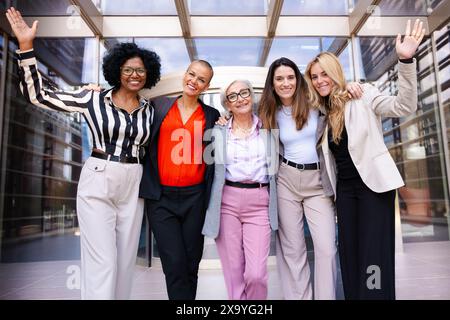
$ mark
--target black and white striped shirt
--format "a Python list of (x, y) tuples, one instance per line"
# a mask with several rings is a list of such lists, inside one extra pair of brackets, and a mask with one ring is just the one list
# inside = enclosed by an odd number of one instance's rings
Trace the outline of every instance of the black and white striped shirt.
[(27, 51), (17, 51), (19, 68), (20, 88), (26, 99), (34, 105), (47, 109), (68, 112), (80, 112), (84, 117), (89, 127), (94, 148), (111, 155), (131, 157), (139, 157), (140, 147), (146, 143), (150, 136), (150, 128), (153, 118), (153, 108), (149, 101), (143, 98), (140, 99), (140, 106), (130, 114), (126, 111), (114, 106), (112, 99), (112, 89), (101, 92), (96, 92), (88, 90), (81, 90), (70, 92), (55, 91), (43, 88), (41, 75), (38, 71), (36, 58), (32, 49)]

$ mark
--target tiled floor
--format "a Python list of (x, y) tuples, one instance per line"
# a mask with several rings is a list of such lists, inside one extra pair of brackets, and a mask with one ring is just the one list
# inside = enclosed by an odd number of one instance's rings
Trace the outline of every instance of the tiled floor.
[[(450, 300), (450, 242), (429, 242), (427, 243), (410, 243), (404, 245), (404, 252), (396, 255), (397, 295), (397, 299), (435, 299)], [(0, 264), (0, 299), (4, 300), (13, 299), (79, 299), (78, 281), (79, 261), (54, 261), (46, 262)], [(157, 265), (149, 269), (138, 265), (131, 299), (167, 299), (163, 274), (160, 266)], [(201, 300), (227, 300), (227, 295), (221, 270), (216, 267), (217, 263), (203, 263), (199, 275), (199, 281), (197, 298)], [(275, 300), (282, 299), (276, 268), (272, 260), (269, 264), (269, 299)], [(339, 278), (338, 289), (338, 298), (343, 299), (341, 282)]]

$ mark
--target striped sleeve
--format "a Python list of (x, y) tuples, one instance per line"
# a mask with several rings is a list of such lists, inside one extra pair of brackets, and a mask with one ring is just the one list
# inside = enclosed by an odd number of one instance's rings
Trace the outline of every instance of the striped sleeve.
[(87, 106), (93, 95), (92, 91), (79, 89), (81, 90), (70, 92), (54, 91), (43, 87), (42, 78), (38, 70), (37, 62), (34, 53), (34, 49), (24, 51), (16, 50), (19, 68), (20, 89), (25, 97), (30, 103), (43, 108), (57, 111), (72, 112), (83, 112), (87, 111)]

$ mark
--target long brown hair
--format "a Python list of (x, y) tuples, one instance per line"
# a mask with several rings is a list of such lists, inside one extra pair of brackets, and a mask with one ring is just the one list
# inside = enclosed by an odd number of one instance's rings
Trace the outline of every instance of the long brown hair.
[[(339, 143), (345, 125), (344, 118), (345, 105), (350, 99), (346, 90), (346, 84), (345, 77), (342, 66), (337, 58), (333, 53), (327, 52), (322, 52), (315, 57), (307, 66), (305, 73), (305, 77), (308, 82), (310, 100), (313, 106), (318, 107), (322, 105), (326, 108), (328, 115), (328, 123), (332, 132), (332, 139), (335, 143)], [(328, 97), (323, 97), (319, 95), (312, 84), (311, 73), (311, 67), (318, 62), (320, 66), (331, 79), (333, 81), (334, 85)]]
[(294, 94), (292, 106), (292, 116), (296, 124), (296, 129), (298, 130), (302, 129), (308, 119), (309, 113), (308, 101), (307, 97), (308, 91), (307, 84), (304, 78), (295, 63), (287, 58), (283, 57), (276, 60), (270, 65), (262, 95), (259, 104), (258, 113), (264, 128), (268, 129), (272, 129), (276, 128), (276, 115), (277, 109), (283, 104), (275, 91), (273, 84), (275, 72), (278, 67), (283, 66), (289, 67), (294, 70), (296, 78), (296, 88)]

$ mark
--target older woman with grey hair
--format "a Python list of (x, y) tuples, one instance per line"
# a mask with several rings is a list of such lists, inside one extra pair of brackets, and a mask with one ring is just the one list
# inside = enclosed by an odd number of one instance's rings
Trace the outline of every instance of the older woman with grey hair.
[(278, 226), (277, 217), (277, 202), (275, 172), (278, 167), (277, 150), (277, 137), (263, 129), (260, 119), (253, 113), (254, 91), (249, 80), (235, 80), (223, 88), (221, 94), (222, 105), (233, 115), (226, 126), (215, 126), (213, 136), (215, 172), (211, 195), (202, 234), (215, 239), (223, 270), (229, 299), (234, 300), (262, 300), (267, 298), (267, 259), (269, 254), (271, 230), (276, 230)]

